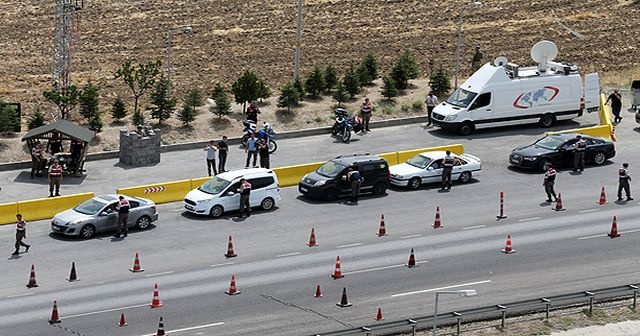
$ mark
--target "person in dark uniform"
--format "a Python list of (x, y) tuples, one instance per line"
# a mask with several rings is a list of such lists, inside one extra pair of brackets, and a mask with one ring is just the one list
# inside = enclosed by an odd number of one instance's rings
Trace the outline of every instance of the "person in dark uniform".
[(631, 178), (628, 172), (629, 163), (623, 163), (622, 167), (618, 170), (619, 181), (617, 197), (618, 195), (618, 201), (623, 201), (622, 195), (622, 191), (624, 190), (628, 201), (635, 199), (631, 195), (630, 188), (630, 184)]
[(44, 159), (44, 152), (41, 143), (38, 141), (31, 150), (32, 161), (31, 178), (33, 179), (35, 174), (37, 176), (41, 176), (41, 170), (43, 170), (47, 160)]
[(260, 158), (260, 167), (269, 169), (270, 167), (270, 159), (269, 146), (266, 139), (259, 139), (257, 145)]
[(262, 113), (256, 103), (252, 101), (248, 107), (246, 112), (247, 116), (246, 119), (252, 121), (256, 124), (257, 124), (258, 114)]
[(228, 152), (229, 148), (227, 142), (227, 136), (222, 136), (222, 140), (218, 141), (217, 145), (218, 149), (218, 156), (219, 160), (218, 165), (218, 170), (220, 173), (225, 172), (226, 158), (227, 160)]
[(48, 144), (47, 148), (48, 150), (47, 151), (52, 155), (63, 152), (63, 148), (62, 141), (60, 138), (58, 133), (54, 133), (51, 139)]
[(553, 201), (557, 201), (556, 193), (554, 189), (555, 180), (556, 176), (556, 170), (552, 166), (550, 162), (545, 165), (545, 173), (543, 183), (547, 197), (546, 202), (549, 203)]
[(15, 251), (11, 254), (14, 255), (18, 255), (19, 253), (20, 246), (26, 247), (25, 248), (27, 253), (30, 249), (30, 245), (23, 242), (22, 240), (26, 238), (26, 223), (23, 219), (22, 215), (17, 213), (16, 217), (17, 221), (16, 226), (16, 232)]
[(476, 73), (477, 69), (478, 71), (482, 65), (483, 55), (480, 51), (480, 47), (478, 44), (475, 48), (475, 52), (473, 57), (472, 60), (472, 72)]
[(240, 200), (239, 217), (243, 218), (246, 211), (246, 218), (250, 217), (251, 210), (250, 205), (250, 195), (252, 186), (248, 181), (241, 177), (238, 192), (240, 195)]
[(350, 202), (353, 204), (358, 204), (358, 200), (361, 186), (363, 179), (362, 175), (360, 173), (357, 168), (352, 166), (348, 168), (346, 179), (351, 183), (351, 188), (352, 190)]
[(122, 235), (127, 238), (128, 230), (128, 225), (127, 225), (130, 208), (130, 203), (123, 195), (119, 196), (119, 201), (116, 207), (118, 214), (117, 233), (113, 236), (118, 238)]
[(453, 156), (451, 156), (451, 152), (447, 150), (443, 162), (442, 181), (441, 190), (451, 190), (452, 181), (451, 183), (452, 176), (452, 172), (455, 162)]
[(617, 124), (618, 123), (623, 119), (620, 115), (620, 113), (622, 106), (622, 99), (621, 95), (617, 89), (614, 89), (613, 93), (609, 95), (605, 103), (606, 104), (610, 101), (611, 101), (611, 105), (612, 113), (614, 117), (613, 123)]
[(582, 137), (579, 133), (576, 137), (576, 141), (574, 144), (574, 166), (573, 171), (576, 172), (580, 171), (584, 171), (585, 163), (585, 154), (587, 146), (587, 142)]

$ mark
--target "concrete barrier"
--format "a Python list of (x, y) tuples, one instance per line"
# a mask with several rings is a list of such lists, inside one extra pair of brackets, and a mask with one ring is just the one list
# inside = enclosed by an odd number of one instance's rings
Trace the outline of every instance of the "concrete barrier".
[(545, 133), (548, 135), (553, 134), (574, 133), (578, 133), (592, 136), (597, 137), (607, 138), (611, 139), (611, 135), (612, 125), (601, 125), (599, 126), (595, 126), (583, 128), (579, 128), (559, 131), (549, 132)]
[(183, 180), (179, 181), (175, 181), (125, 188), (117, 189), (115, 193), (146, 198), (152, 200), (158, 204), (182, 200), (187, 193), (191, 190), (191, 180)]
[(275, 168), (273, 170), (278, 177), (280, 187), (296, 186), (304, 175), (315, 170), (324, 163), (321, 162), (317, 162), (308, 164)]
[(207, 181), (211, 179), (211, 177), (205, 177), (201, 178), (196, 178), (189, 180), (191, 181), (191, 185), (190, 190), (191, 190), (195, 189), (203, 184)]
[(5, 224), (15, 223), (16, 219), (15, 215), (20, 212), (18, 212), (18, 206), (17, 202), (10, 202), (12, 203), (8, 203), (0, 204), (0, 225)]
[(420, 153), (430, 151), (443, 151), (450, 150), (451, 152), (459, 155), (464, 153), (464, 146), (461, 144), (453, 144), (455, 145), (450, 145), (434, 147), (423, 148), (411, 150), (397, 152), (397, 162), (400, 163), (407, 161), (410, 158)]
[(22, 214), (24, 219), (27, 221), (31, 221), (52, 218), (55, 214), (74, 207), (79, 203), (80, 203), (95, 196), (95, 193), (83, 193), (81, 194), (76, 194), (47, 198), (22, 201), (17, 201), (17, 212)]

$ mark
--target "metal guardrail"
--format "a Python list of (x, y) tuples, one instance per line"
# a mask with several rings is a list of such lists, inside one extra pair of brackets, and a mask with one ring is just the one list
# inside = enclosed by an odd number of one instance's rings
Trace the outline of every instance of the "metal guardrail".
[[(506, 318), (544, 312), (547, 320), (552, 310), (561, 309), (589, 304), (589, 313), (592, 313), (595, 301), (602, 302), (633, 298), (632, 308), (635, 310), (640, 289), (640, 284), (628, 285), (558, 295), (469, 309), (438, 314), (438, 327), (457, 326), (457, 334), (461, 333), (460, 328), (463, 323), (477, 322), (491, 320), (501, 320), (501, 328), (506, 326)], [(385, 335), (421, 329), (430, 328), (433, 322), (434, 316), (430, 315), (388, 322), (325, 333), (314, 334), (313, 336), (369, 335)]]

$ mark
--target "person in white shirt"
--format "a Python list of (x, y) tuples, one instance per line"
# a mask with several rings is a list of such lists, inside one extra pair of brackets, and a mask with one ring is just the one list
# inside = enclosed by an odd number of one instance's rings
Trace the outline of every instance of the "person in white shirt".
[(427, 108), (427, 115), (428, 121), (427, 126), (433, 125), (432, 124), (431, 118), (433, 110), (438, 103), (438, 98), (431, 92), (429, 92), (427, 96), (425, 101)]
[(210, 143), (203, 150), (207, 152), (206, 155), (206, 159), (208, 174), (210, 176), (212, 176), (212, 167), (213, 169), (213, 174), (216, 175), (218, 174), (215, 159), (218, 154), (218, 148), (215, 144), (213, 140), (212, 140), (208, 142)]

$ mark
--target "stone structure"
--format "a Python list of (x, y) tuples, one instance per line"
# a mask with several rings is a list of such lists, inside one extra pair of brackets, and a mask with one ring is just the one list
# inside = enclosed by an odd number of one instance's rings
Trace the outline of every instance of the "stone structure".
[(150, 126), (138, 126), (137, 132), (130, 132), (125, 129), (120, 130), (120, 139), (119, 162), (133, 166), (142, 166), (153, 165), (159, 163), (161, 159), (161, 135), (159, 129), (154, 129)]

